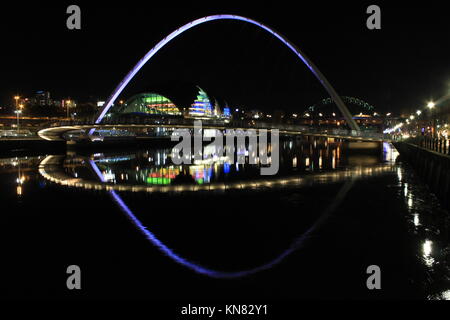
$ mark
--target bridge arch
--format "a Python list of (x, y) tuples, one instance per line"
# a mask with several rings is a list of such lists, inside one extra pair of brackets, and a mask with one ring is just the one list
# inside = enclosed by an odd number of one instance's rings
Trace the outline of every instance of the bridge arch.
[(198, 25), (208, 22), (218, 20), (237, 20), (246, 22), (257, 26), (273, 35), (297, 55), (300, 59), (310, 70), (319, 81), (334, 101), (344, 116), (351, 129), (359, 131), (359, 127), (352, 117), (348, 109), (338, 94), (325, 77), (320, 71), (305, 54), (285, 37), (271, 28), (255, 20), (241, 16), (226, 14), (219, 14), (217, 15), (212, 15), (197, 19), (186, 24), (172, 32), (149, 51), (130, 71), (115, 89), (102, 108), (96, 118), (95, 124), (99, 124), (102, 120), (117, 98), (136, 74), (156, 53), (168, 43), (182, 33)]
[[(347, 96), (341, 96), (341, 98), (344, 102), (351, 113), (351, 108), (348, 108), (349, 105), (357, 106), (361, 108), (363, 112), (366, 112), (371, 113), (375, 112), (375, 107), (369, 103), (361, 99), (355, 97)], [(324, 98), (318, 102), (313, 105), (309, 106), (307, 111), (309, 111), (313, 112), (322, 107), (328, 106), (333, 104), (335, 102), (330, 98)]]

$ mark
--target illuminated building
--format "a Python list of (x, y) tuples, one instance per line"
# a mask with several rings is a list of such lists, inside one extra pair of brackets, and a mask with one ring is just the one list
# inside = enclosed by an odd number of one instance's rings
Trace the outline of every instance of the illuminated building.
[(56, 100), (51, 98), (50, 92), (41, 90), (36, 92), (35, 93), (32, 97), (26, 98), (21, 98), (18, 102), (18, 104), (21, 104), (27, 106), (33, 105), (36, 106), (52, 106), (61, 107), (61, 102), (60, 100)]
[(181, 115), (181, 113), (177, 106), (169, 99), (161, 95), (154, 93), (141, 93), (130, 98), (127, 102), (123, 103), (119, 103), (115, 112), (123, 114), (128, 113), (141, 113), (153, 115)]
[[(230, 107), (226, 106), (222, 111), (220, 104), (216, 100), (213, 104), (211, 99), (205, 91), (199, 87), (195, 87), (196, 98), (192, 104), (188, 107), (178, 106), (168, 98), (156, 93), (141, 93), (132, 97), (125, 102), (121, 100), (116, 103), (107, 117), (113, 116), (115, 120), (123, 117), (156, 116), (184, 116), (188, 118), (211, 119), (224, 119), (225, 121), (231, 117)], [(192, 95), (187, 97), (174, 93), (172, 95), (176, 101), (188, 101), (192, 99)]]
[(199, 91), (196, 99), (189, 109), (189, 116), (194, 117), (213, 117), (214, 115), (213, 108), (209, 98), (205, 91), (198, 87)]
[(223, 113), (223, 117), (230, 118), (231, 116), (230, 108), (228, 107), (224, 107)]
[(213, 112), (215, 117), (220, 117), (221, 115), (221, 110), (219, 104), (217, 100), (215, 100), (214, 109), (214, 111)]
[(50, 97), (50, 93), (46, 91), (37, 91), (34, 98), (35, 98), (35, 104), (42, 106), (49, 105), (51, 105)]
[(220, 117), (226, 119), (224, 120), (231, 119), (232, 115), (231, 113), (231, 109), (228, 105), (227, 102), (224, 102), (223, 112), (220, 115)]

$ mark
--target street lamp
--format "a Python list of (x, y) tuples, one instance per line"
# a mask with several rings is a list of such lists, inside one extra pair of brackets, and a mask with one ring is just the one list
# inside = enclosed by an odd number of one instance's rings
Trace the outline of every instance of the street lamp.
[(419, 110), (415, 113), (419, 116), (420, 116), (422, 112)]
[(432, 135), (434, 138), (435, 134), (435, 117), (433, 115), (433, 108), (435, 107), (435, 103), (433, 101), (429, 101), (431, 102), (428, 102), (427, 107), (430, 109), (432, 121)]
[(20, 98), (21, 97), (17, 95), (13, 97), (15, 101), (15, 108), (18, 109), (18, 102)]
[(22, 111), (18, 109), (18, 110), (15, 111), (15, 112), (17, 116), (17, 134), (19, 133), (20, 125), (19, 120), (19, 116), (22, 112)]
[(67, 114), (67, 118), (69, 118), (69, 111), (71, 100), (66, 100), (66, 106)]

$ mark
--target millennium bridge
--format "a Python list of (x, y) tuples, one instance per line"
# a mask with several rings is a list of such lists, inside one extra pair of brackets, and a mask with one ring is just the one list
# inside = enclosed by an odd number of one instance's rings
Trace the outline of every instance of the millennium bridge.
[[(97, 115), (94, 122), (90, 124), (54, 124), (50, 127), (39, 131), (39, 136), (45, 140), (56, 141), (66, 140), (71, 143), (78, 140), (93, 141), (117, 138), (151, 139), (165, 137), (169, 137), (174, 128), (192, 128), (192, 123), (180, 120), (168, 123), (132, 124), (111, 124), (105, 123), (105, 118), (119, 96), (129, 83), (147, 62), (161, 49), (183, 33), (199, 25), (215, 21), (232, 20), (251, 24), (269, 33), (296, 55), (301, 62), (305, 64), (327, 92), (342, 114), (350, 130), (332, 129), (322, 129), (291, 125), (255, 124), (250, 128), (259, 129), (278, 129), (281, 135), (298, 135), (319, 136), (364, 141), (372, 141), (381, 142), (390, 140), (389, 136), (376, 133), (362, 132), (344, 102), (327, 79), (310, 59), (294, 44), (281, 34), (262, 23), (246, 17), (227, 14), (218, 14), (204, 17), (190, 22), (173, 31), (146, 53), (129, 72), (114, 90)], [(219, 123), (203, 123), (203, 129), (251, 129), (232, 123), (227, 125)]]
[[(170, 139), (171, 135), (175, 129), (193, 129), (194, 125), (192, 121), (185, 121), (185, 119), (181, 119), (177, 121), (172, 120), (170, 123), (147, 123), (141, 124), (137, 123), (129, 124), (73, 124), (57, 123), (50, 127), (41, 130), (37, 133), (41, 138), (50, 141), (80, 141), (89, 139), (93, 141), (113, 140), (123, 138), (145, 140), (151, 140), (156, 138), (163, 139)], [(280, 136), (312, 136), (344, 139), (348, 140), (369, 141), (375, 141), (379, 142), (386, 141), (391, 142), (391, 136), (387, 134), (372, 132), (331, 128), (319, 128), (307, 126), (264, 123), (256, 123), (250, 126), (246, 125), (238, 125), (231, 123), (203, 122), (201, 127), (205, 130), (247, 130), (251, 129), (260, 130), (279, 130)]]

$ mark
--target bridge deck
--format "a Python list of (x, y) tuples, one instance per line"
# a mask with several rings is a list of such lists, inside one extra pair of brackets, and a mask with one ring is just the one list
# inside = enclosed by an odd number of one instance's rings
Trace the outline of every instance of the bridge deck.
[[(223, 125), (202, 124), (202, 129), (233, 130), (247, 130), (251, 129), (262, 130), (269, 130), (278, 129), (281, 135), (299, 135), (325, 137), (365, 141), (391, 141), (390, 137), (387, 135), (369, 132), (353, 131), (338, 129), (325, 129), (319, 130), (301, 126), (292, 126), (286, 125), (249, 128), (241, 127), (231, 127)], [(176, 129), (174, 128), (192, 129), (193, 125), (181, 124), (114, 124), (92, 125), (85, 124), (81, 125), (57, 126), (44, 129), (38, 132), (38, 134), (42, 139), (54, 141), (61, 141), (65, 140), (63, 137), (66, 132), (82, 130), (87, 134), (91, 129), (100, 130), (107, 130), (111, 129), (120, 130), (130, 130), (148, 128), (161, 128)]]

